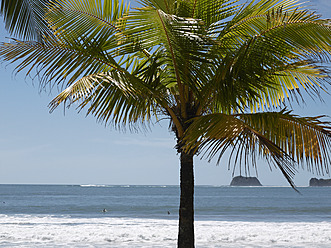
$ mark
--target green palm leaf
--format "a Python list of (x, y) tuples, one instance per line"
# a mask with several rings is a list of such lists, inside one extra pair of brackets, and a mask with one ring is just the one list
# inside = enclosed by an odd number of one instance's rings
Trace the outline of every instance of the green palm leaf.
[[(219, 58), (213, 65), (211, 80), (204, 88), (206, 95), (213, 94), (220, 102), (213, 107), (228, 112), (232, 109), (242, 109), (248, 106), (255, 109), (264, 105), (277, 107), (285, 99), (292, 100), (287, 96), (292, 95), (295, 99), (301, 96), (300, 89), (304, 89), (311, 96), (319, 95), (320, 90), (325, 90), (325, 85), (329, 84), (330, 80), (327, 76), (327, 71), (316, 65), (330, 60), (330, 27), (325, 21), (319, 20), (318, 16), (305, 10), (300, 10), (295, 2), (282, 6), (275, 1), (261, 1), (265, 4), (263, 8), (257, 8), (253, 5), (248, 5), (236, 16), (229, 23), (220, 33), (214, 46), (210, 51), (214, 54), (218, 54)], [(270, 5), (274, 8), (269, 9)]]
[(307, 165), (308, 170), (313, 171), (315, 167), (317, 174), (329, 173), (328, 166), (330, 163), (331, 132), (330, 123), (320, 121), (320, 117), (299, 117), (283, 110), (279, 112), (268, 112), (252, 114), (237, 114), (233, 115), (219, 114), (212, 114), (195, 118), (189, 128), (183, 141), (185, 144), (184, 149), (198, 151), (210, 159), (218, 155), (218, 163), (226, 151), (230, 148), (229, 167), (231, 163), (235, 164), (243, 165), (247, 174), (250, 166), (256, 168), (257, 157), (261, 157), (266, 159), (268, 163), (272, 162), (280, 169), (290, 184), (294, 186), (292, 178), (296, 170), (295, 166), (297, 162)]
[(59, 104), (68, 102), (68, 107), (76, 102), (78, 103), (77, 108), (82, 109), (87, 107), (87, 114), (92, 114), (100, 121), (105, 123), (112, 124), (117, 127), (123, 128), (127, 125), (131, 127), (137, 126), (136, 124), (144, 126), (144, 123), (150, 121), (152, 112), (156, 115), (156, 105), (152, 98), (148, 95), (149, 89), (142, 84), (136, 85), (140, 82), (137, 78), (135, 81), (132, 77), (126, 78), (125, 73), (118, 72), (115, 70), (105, 73), (100, 73), (91, 75), (84, 77), (68, 87), (55, 98), (51, 101), (50, 106), (52, 112)]
[[(65, 37), (66, 40), (71, 39), (74, 41), (84, 38), (91, 37), (90, 39), (105, 36), (109, 39), (112, 35), (121, 33), (121, 31), (118, 26), (121, 24), (123, 27), (123, 21), (120, 21), (122, 17), (128, 14), (129, 6), (122, 1), (122, 2), (115, 0), (107, 0), (103, 1), (99, 0), (92, 1), (86, 0), (82, 1), (74, 0), (59, 0), (54, 1), (47, 12), (45, 17), (54, 31), (54, 33), (63, 38)], [(113, 37), (113, 42), (120, 42), (119, 41), (120, 36), (116, 36), (116, 41), (114, 41), (115, 37)]]
[(46, 84), (53, 81), (58, 82), (62, 82), (68, 79), (67, 85), (73, 83), (83, 75), (86, 75), (108, 70), (111, 68), (116, 68), (119, 70), (124, 70), (111, 57), (104, 53), (103, 53), (101, 48), (103, 45), (102, 40), (94, 41), (85, 41), (84, 43), (78, 42), (69, 44), (65, 44), (54, 39), (49, 38), (48, 40), (41, 43), (37, 42), (22, 42), (14, 39), (12, 43), (3, 43), (0, 52), (0, 56), (3, 60), (13, 62), (20, 61), (20, 63), (17, 67), (18, 72), (28, 67), (29, 67), (28, 74), (33, 72), (33, 68), (38, 72), (42, 84)]
[(41, 40), (44, 34), (51, 35), (47, 22), (44, 18), (46, 7), (50, 0), (0, 0), (0, 12), (3, 16), (5, 21), (5, 26), (9, 33), (15, 36), (21, 37), (28, 40)]

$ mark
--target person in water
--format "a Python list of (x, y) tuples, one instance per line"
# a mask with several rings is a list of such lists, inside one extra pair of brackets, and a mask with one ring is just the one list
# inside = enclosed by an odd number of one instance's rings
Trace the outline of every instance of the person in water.
[(107, 213), (107, 208), (106, 210), (105, 208), (101, 211), (105, 213), (106, 211)]

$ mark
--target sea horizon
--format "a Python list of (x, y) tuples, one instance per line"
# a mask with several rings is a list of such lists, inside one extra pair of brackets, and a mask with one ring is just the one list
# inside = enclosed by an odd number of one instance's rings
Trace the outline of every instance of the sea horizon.
[[(116, 184), (96, 183), (0, 183), (0, 185), (65, 185), (86, 186), (161, 186), (177, 186), (181, 186), (178, 184)], [(229, 184), (196, 184), (193, 186), (204, 187), (280, 187), (293, 188), (289, 185), (271, 185), (251, 186), (230, 186), (230, 182)], [(309, 186), (309, 181), (307, 185), (296, 185), (296, 187), (311, 187), (313, 186)], [(323, 187), (329, 187), (327, 186), (320, 186)]]

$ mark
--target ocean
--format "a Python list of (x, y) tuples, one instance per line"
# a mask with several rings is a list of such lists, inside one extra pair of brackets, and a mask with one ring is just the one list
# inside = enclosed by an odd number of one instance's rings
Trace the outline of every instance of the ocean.
[[(144, 186), (124, 185), (120, 186), (106, 185), (0, 185), (0, 247), (147, 247), (176, 247), (178, 226), (179, 186)], [(218, 247), (226, 248), (247, 247), (331, 247), (331, 187), (299, 187), (300, 195), (289, 187), (239, 187), (217, 186), (195, 186), (195, 239), (197, 248)]]

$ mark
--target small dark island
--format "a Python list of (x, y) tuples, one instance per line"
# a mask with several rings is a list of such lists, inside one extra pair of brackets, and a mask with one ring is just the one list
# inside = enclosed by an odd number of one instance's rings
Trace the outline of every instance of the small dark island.
[(262, 185), (259, 180), (255, 177), (248, 177), (238, 176), (233, 178), (230, 184), (230, 186), (262, 186)]
[(323, 179), (311, 178), (309, 182), (309, 186), (312, 187), (331, 187), (331, 179)]

